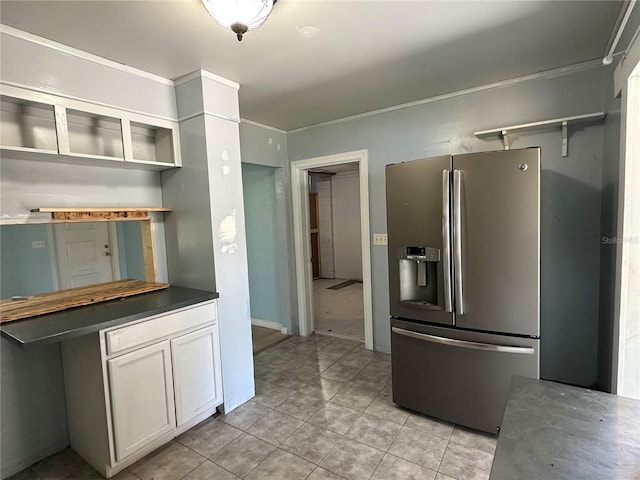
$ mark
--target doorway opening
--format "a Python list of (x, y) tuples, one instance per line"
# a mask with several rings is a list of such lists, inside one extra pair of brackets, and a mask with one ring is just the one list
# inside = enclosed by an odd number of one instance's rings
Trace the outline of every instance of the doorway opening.
[(305, 336), (314, 332), (331, 334), (347, 338), (359, 337), (368, 349), (373, 349), (373, 335), (368, 190), (368, 173), (367, 150), (313, 158), (292, 162), (292, 183), (296, 277), (298, 288), (298, 310), (300, 334)]

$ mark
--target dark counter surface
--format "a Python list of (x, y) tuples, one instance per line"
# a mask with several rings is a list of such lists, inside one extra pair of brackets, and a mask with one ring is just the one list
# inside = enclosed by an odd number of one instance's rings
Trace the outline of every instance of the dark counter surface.
[(552, 382), (519, 377), (513, 377), (491, 472), (490, 480), (537, 479), (569, 480), (582, 479), (640, 479), (640, 401), (614, 395)]
[(218, 293), (170, 285), (167, 289), (71, 309), (21, 320), (5, 323), (0, 326), (0, 335), (23, 348), (57, 342), (70, 338), (83, 335), (177, 309), (218, 298)]

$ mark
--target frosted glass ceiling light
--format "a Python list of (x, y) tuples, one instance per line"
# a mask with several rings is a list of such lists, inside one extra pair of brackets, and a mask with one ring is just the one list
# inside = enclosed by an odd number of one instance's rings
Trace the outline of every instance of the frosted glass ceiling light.
[(276, 0), (202, 0), (205, 7), (210, 15), (222, 26), (235, 32), (239, 41), (241, 41), (244, 33), (258, 28), (263, 25), (270, 13)]

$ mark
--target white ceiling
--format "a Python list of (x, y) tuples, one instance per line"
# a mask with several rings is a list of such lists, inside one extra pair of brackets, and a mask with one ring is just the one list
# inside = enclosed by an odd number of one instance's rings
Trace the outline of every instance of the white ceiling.
[[(240, 115), (246, 119), (288, 130), (507, 79), (569, 65), (602, 57), (623, 2), (617, 1), (553, 1), (549, 0), (471, 1), (279, 0), (263, 28), (247, 33), (240, 43), (232, 32), (223, 29), (209, 16), (199, 0), (169, 1), (1, 1), (1, 23), (128, 65), (172, 79), (202, 68), (240, 83)], [(315, 38), (302, 38), (296, 29), (310, 25), (320, 29)]]

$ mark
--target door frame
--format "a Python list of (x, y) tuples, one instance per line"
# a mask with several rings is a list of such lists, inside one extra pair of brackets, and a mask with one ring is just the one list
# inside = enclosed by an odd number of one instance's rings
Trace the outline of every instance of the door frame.
[(314, 331), (313, 310), (313, 294), (311, 273), (310, 244), (308, 237), (310, 225), (309, 220), (309, 198), (308, 170), (315, 168), (350, 163), (357, 163), (359, 168), (359, 187), (361, 226), (362, 265), (365, 348), (372, 350), (373, 346), (372, 280), (371, 275), (371, 253), (368, 178), (368, 149), (354, 151), (305, 159), (291, 162), (291, 173), (294, 241), (295, 255), (295, 270), (297, 290), (299, 329), (301, 337), (309, 335)]

